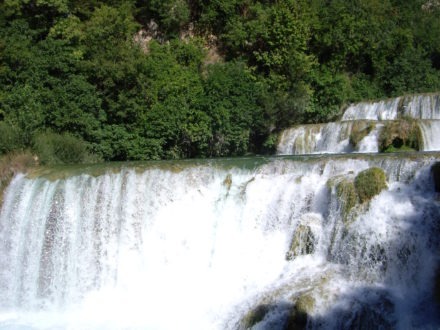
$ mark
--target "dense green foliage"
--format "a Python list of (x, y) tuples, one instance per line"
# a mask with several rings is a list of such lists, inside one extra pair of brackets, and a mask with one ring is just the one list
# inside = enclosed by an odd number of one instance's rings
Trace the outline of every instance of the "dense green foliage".
[(234, 0), (203, 1), (199, 0), (110, 0), (3, 0), (0, 4), (0, 153), (29, 148), (43, 155), (42, 136), (53, 142), (76, 147), (77, 156), (61, 160), (52, 149), (47, 151), (56, 162), (90, 161), (89, 152), (104, 160), (127, 160), (223, 156), (272, 151), (278, 131), (294, 124), (328, 121), (338, 115), (342, 105), (348, 102), (440, 89), (440, 6), (437, 1), (319, 0), (238, 1)]
[(358, 196), (361, 203), (368, 201), (376, 195), (380, 193), (383, 189), (387, 188), (386, 180), (386, 176), (383, 170), (379, 168), (374, 167), (363, 171), (359, 173), (356, 177), (354, 181), (354, 185)]

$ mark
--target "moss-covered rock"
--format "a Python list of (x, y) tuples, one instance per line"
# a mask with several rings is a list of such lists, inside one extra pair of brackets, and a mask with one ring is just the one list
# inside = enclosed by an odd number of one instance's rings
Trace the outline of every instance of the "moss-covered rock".
[(407, 118), (394, 121), (387, 122), (381, 131), (379, 138), (379, 150), (382, 152), (413, 151), (418, 151), (423, 149), (423, 139), (421, 130), (416, 120)]
[(284, 329), (285, 330), (299, 330), (306, 329), (308, 317), (307, 313), (306, 313), (302, 311), (298, 310), (294, 307), (289, 315), (286, 325)]
[(298, 256), (303, 255), (312, 254), (315, 250), (315, 237), (312, 230), (309, 225), (303, 224), (297, 225), (297, 227), (293, 235), (289, 250), (286, 254), (286, 259), (291, 260)]
[(315, 306), (315, 301), (314, 297), (310, 294), (304, 294), (298, 298), (295, 304), (295, 308), (299, 311), (305, 313), (310, 314), (313, 310)]
[(243, 329), (249, 329), (251, 328), (258, 323), (262, 321), (270, 309), (270, 305), (261, 304), (263, 305), (259, 305), (247, 312), (241, 320), (240, 324), (240, 328)]
[(360, 202), (363, 203), (372, 199), (376, 195), (380, 193), (383, 189), (387, 188), (386, 180), (386, 176), (383, 170), (379, 168), (374, 167), (369, 169), (368, 169), (361, 172), (357, 175), (354, 181), (354, 185)]
[(358, 200), (358, 197), (353, 181), (346, 179), (344, 179), (337, 184), (335, 188), (336, 188), (336, 193), (338, 197), (341, 207), (342, 216), (345, 222), (350, 211), (356, 204)]
[(285, 330), (292, 330), (305, 329), (307, 325), (308, 318), (310, 314), (313, 310), (315, 305), (315, 300), (312, 295), (308, 294), (304, 294), (298, 298), (288, 317), (286, 324)]
[(229, 173), (228, 173), (223, 182), (223, 185), (229, 190), (231, 188), (232, 182), (232, 175)]

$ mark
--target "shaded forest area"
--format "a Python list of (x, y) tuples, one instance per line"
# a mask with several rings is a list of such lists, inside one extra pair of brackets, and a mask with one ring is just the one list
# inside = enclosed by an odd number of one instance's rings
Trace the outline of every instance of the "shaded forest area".
[(38, 155), (42, 163), (63, 163), (120, 160), (134, 160), (229, 156), (272, 152), (280, 130), (295, 124), (328, 121), (339, 116), (341, 107), (349, 102), (440, 90), (440, 0), (280, 0), (276, 1), (236, 0), (89, 0), (3, 0), (0, 4), (0, 154), (18, 150), (31, 150)]

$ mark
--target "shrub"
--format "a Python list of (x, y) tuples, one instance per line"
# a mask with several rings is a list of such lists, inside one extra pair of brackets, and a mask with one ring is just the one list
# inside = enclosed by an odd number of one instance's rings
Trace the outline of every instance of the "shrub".
[(8, 124), (4, 122), (0, 122), (0, 154), (4, 154), (12, 151), (22, 149), (23, 147), (23, 143), (21, 133), (17, 127)]
[(356, 177), (354, 183), (357, 194), (361, 203), (369, 200), (379, 193), (387, 187), (385, 174), (382, 169), (374, 167), (360, 172)]
[(69, 134), (58, 134), (50, 132), (42, 133), (36, 135), (33, 140), (33, 147), (41, 163), (46, 165), (65, 164), (84, 163), (90, 161), (93, 157), (88, 151), (88, 144), (81, 139)]

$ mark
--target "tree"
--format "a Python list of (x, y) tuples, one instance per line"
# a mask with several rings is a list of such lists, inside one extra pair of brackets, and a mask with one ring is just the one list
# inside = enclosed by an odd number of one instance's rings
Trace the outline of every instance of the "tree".
[(204, 83), (204, 91), (205, 91), (203, 108), (205, 112), (211, 120), (212, 134), (209, 146), (209, 155), (214, 156), (237, 155), (241, 155), (247, 152), (252, 144), (257, 138), (257, 136), (266, 133), (262, 123), (263, 117), (263, 110), (262, 101), (264, 89), (262, 83), (258, 82), (243, 62), (230, 62), (223, 64), (216, 64), (209, 67)]

